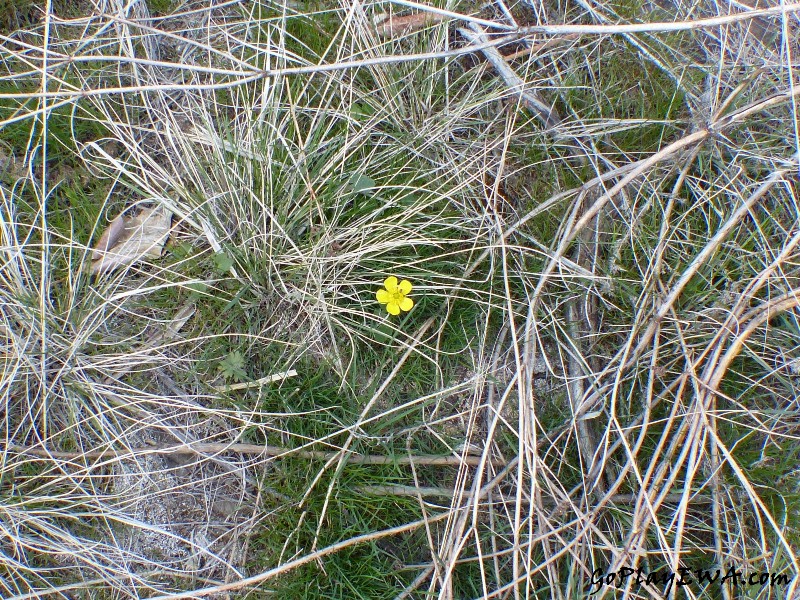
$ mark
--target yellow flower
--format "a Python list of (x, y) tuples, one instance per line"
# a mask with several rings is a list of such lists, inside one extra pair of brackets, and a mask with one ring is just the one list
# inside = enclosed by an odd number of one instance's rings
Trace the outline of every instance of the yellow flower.
[(399, 282), (396, 277), (390, 276), (384, 282), (385, 289), (377, 290), (376, 297), (379, 303), (385, 304), (389, 314), (394, 315), (399, 315), (401, 311), (410, 311), (414, 303), (412, 299), (406, 296), (412, 291), (412, 284), (406, 280)]

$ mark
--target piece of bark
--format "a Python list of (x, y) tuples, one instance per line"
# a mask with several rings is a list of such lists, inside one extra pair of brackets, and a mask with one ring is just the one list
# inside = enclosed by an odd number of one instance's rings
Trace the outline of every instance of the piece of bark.
[(385, 39), (390, 39), (402, 36), (425, 28), (426, 27), (443, 22), (445, 18), (443, 15), (422, 12), (408, 15), (400, 16), (395, 16), (384, 13), (376, 15), (373, 22), (378, 36)]

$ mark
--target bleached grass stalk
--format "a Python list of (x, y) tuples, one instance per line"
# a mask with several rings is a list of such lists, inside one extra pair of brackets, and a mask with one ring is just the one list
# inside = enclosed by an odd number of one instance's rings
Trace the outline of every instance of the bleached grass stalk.
[[(33, 82), (36, 87), (0, 91), (0, 101), (32, 102), (0, 115), (0, 125), (45, 121), (44, 129), (32, 130), (26, 158), (30, 176), (15, 186), (1, 184), (4, 597), (94, 594), (100, 588), (122, 597), (198, 597), (252, 588), (343, 550), (424, 528), (431, 563), (399, 596), (425, 585), (433, 598), (460, 597), (464, 564), (478, 564), (481, 597), (530, 597), (546, 582), (548, 598), (578, 596), (593, 571), (640, 564), (648, 554), (676, 569), (693, 552), (703, 560), (733, 560), (798, 576), (797, 529), (766, 500), (741, 447), (754, 438), (795, 448), (797, 432), (772, 414), (790, 414), (797, 381), (790, 375), (800, 337), (797, 329), (797, 191), (786, 180), (796, 170), (797, 90), (790, 71), (770, 56), (752, 59), (753, 41), (729, 48), (665, 34), (738, 31), (754, 18), (782, 17), (784, 37), (800, 3), (664, 22), (510, 25), (489, 14), (471, 15), (413, 2), (392, 3), (499, 32), (496, 38), (472, 46), (451, 39), (446, 23), (401, 40), (378, 41), (368, 17), (378, 7), (343, 2), (339, 11), (295, 16), (285, 9), (269, 17), (241, 11), (232, 2), (158, 21), (125, 13), (122, 3), (99, 3), (96, 16), (60, 20), (47, 11), (43, 25), (24, 40), (2, 38), (3, 84)], [(220, 382), (198, 366), (205, 346), (223, 339), (271, 356), (255, 387), (313, 356), (360, 400), (347, 376), (357, 371), (360, 354), (385, 348), (390, 359), (360, 384), (375, 389), (351, 421), (312, 439), (288, 427), (291, 417), (317, 418), (327, 407), (268, 412), (249, 394), (252, 383)], [(289, 530), (281, 548), (247, 574), (236, 558), (242, 554), (197, 513), (210, 514), (234, 491), (255, 518), (229, 516), (244, 540), (258, 534), (252, 523), (264, 517), (249, 489), (285, 447), (242, 441), (247, 435), (293, 442), (291, 456), (318, 461), (307, 475), (307, 489), (294, 503), (323, 498), (306, 546)], [(569, 104), (585, 65), (602, 39), (622, 60), (627, 41), (659, 71), (680, 83), (690, 106), (670, 117), (597, 121)], [(129, 200), (161, 204), (173, 212), (193, 255), (185, 262), (134, 267), (91, 280), (84, 269), (106, 213)], [(317, 548), (348, 464), (414, 466), (407, 485), (391, 493), (414, 495), (424, 517)], [(90, 118), (103, 126), (101, 139), (77, 139), (78, 156), (97, 178), (112, 182), (89, 240), (80, 226), (58, 225), (49, 203), (47, 129), (60, 108), (74, 106), (70, 127)], [(481, 81), (453, 59), (531, 36), (572, 36), (568, 47), (541, 46), (542, 52), (513, 69), (522, 83), (566, 108), (562, 136), (573, 134), (589, 169), (578, 173), (517, 107), (498, 111), (518, 91), (491, 77)], [(232, 296), (228, 284), (260, 299), (250, 314), (277, 306), (275, 319), (226, 324), (189, 318), (178, 331), (153, 335), (178, 318), (161, 298), (207, 285), (208, 295)], [(415, 328), (388, 319), (374, 306), (374, 288), (389, 273), (411, 277), (429, 313)], [(422, 359), (434, 375), (432, 389), (385, 404), (393, 387), (407, 385), (407, 362)], [(200, 520), (193, 532), (167, 521), (154, 508), (178, 497), (203, 509), (189, 516)], [(665, 124), (658, 148), (631, 152), (611, 134)], [(286, 19), (335, 18), (317, 31), (330, 37), (318, 49), (291, 35)], [(461, 351), (472, 371), (457, 382), (443, 365), (455, 353), (445, 347), (454, 327), (470, 341)], [(708, 92), (687, 75), (677, 56), (706, 53), (692, 68), (702, 72), (722, 103), (692, 104)], [(403, 438), (409, 456), (351, 455), (355, 445)], [(519, 192), (502, 204), (514, 168), (547, 190), (526, 195)], [(192, 272), (188, 265), (224, 253), (233, 263), (224, 275)], [(449, 449), (446, 461), (413, 451), (417, 436), (427, 435)], [(555, 182), (536, 180), (526, 163), (531, 147), (543, 149), (540, 168), (553, 168)], [(196, 462), (172, 464), (162, 459), (167, 447), (203, 453)], [(427, 485), (421, 466), (449, 469), (448, 487)], [(194, 373), (165, 391), (151, 375)], [(450, 503), (431, 517), (424, 495), (441, 495)], [(716, 282), (714, 269), (737, 274), (729, 289)], [(587, 421), (599, 435), (593, 450), (586, 447)], [(577, 241), (595, 248), (591, 256), (572, 255)], [(772, 140), (764, 129), (795, 120)], [(208, 16), (199, 30), (181, 18)], [(478, 316), (459, 320), (466, 300)], [(543, 391), (534, 377), (546, 373), (551, 389)], [(609, 486), (593, 494), (598, 472)], [(603, 18), (601, 5), (580, 16)]]

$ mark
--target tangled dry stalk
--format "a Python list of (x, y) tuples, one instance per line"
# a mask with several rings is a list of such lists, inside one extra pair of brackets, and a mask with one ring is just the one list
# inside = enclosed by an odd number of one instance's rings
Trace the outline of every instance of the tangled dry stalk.
[[(765, 598), (797, 594), (798, 486), (798, 441), (800, 234), (797, 51), (800, 3), (675, 2), (550, 2), (430, 5), (402, 0), (317, 7), (295, 2), (182, 2), (155, 16), (144, 1), (90, 0), (68, 9), (48, 0), (39, 23), (2, 35), (2, 139), (25, 167), (0, 182), (3, 440), (0, 474), (0, 589), (4, 598), (146, 597), (164, 598), (235, 597), (352, 549), (394, 539), (425, 540), (424, 556), (397, 557), (412, 573), (397, 583), (395, 597), (572, 598), (585, 594), (596, 572), (719, 567), (786, 576)], [(172, 251), (177, 258), (92, 276), (87, 267), (108, 215), (136, 201), (174, 213)], [(289, 398), (304, 359), (337, 374), (342, 398), (352, 393), (362, 404), (334, 429), (314, 436), (291, 429), (292, 418), (320, 419), (330, 407), (268, 409), (263, 397)], [(411, 498), (412, 519), (327, 543), (325, 533), (343, 497), (354, 490), (360, 498)], [(383, 321), (370, 303), (373, 283), (404, 268), (428, 303), (418, 322)], [(230, 340), (265, 360), (254, 382), (219, 382), (217, 370), (201, 370), (204, 348)], [(675, 87), (663, 110), (645, 102), (624, 117), (597, 104), (621, 102), (637, 88), (603, 53), (638, 64), (642, 82)], [(92, 179), (105, 183), (88, 214), (53, 173), (54, 156), (71, 151)], [(271, 506), (298, 508), (283, 547), (254, 556), (254, 540), (278, 521)], [(346, 489), (344, 473), (355, 466), (401, 468), (405, 483), (372, 482)], [(271, 484), (277, 463), (303, 460), (304, 493), (294, 498)], [(597, 596), (663, 597), (664, 587), (629, 579)], [(373, 16), (425, 14), (414, 27), (375, 30)], [(389, 357), (352, 383), (364, 350), (383, 347)], [(730, 585), (687, 588), (692, 597), (736, 597), (743, 589)], [(417, 358), (435, 374), (420, 392), (407, 377)], [(216, 295), (228, 304), (204, 320), (194, 309)], [(471, 364), (456, 377), (445, 368), (455, 354)], [(455, 328), (469, 341), (458, 353), (447, 346)], [(440, 455), (424, 451), (423, 438), (448, 449)], [(223, 327), (225, 310), (242, 306), (241, 315)], [(218, 273), (192, 261), (217, 256)], [(400, 439), (406, 452), (379, 453)], [(615, 90), (611, 77), (634, 87)]]

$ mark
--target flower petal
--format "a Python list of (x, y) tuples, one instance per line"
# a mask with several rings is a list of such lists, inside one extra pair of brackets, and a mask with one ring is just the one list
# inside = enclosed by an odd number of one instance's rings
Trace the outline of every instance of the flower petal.
[(404, 280), (400, 282), (398, 287), (403, 294), (406, 295), (410, 293), (412, 289), (412, 285), (408, 280)]
[(407, 297), (404, 297), (399, 303), (399, 308), (403, 311), (410, 311), (414, 304), (414, 302), (411, 298)]
[(394, 302), (389, 302), (386, 306), (388, 313), (395, 316), (400, 314), (400, 307), (397, 302), (392, 301)]
[(382, 304), (386, 304), (391, 301), (391, 296), (388, 291), (384, 289), (377, 290), (376, 297), (377, 301)]
[(398, 285), (398, 279), (394, 276), (390, 276), (384, 281), (384, 285), (390, 294), (397, 289)]

